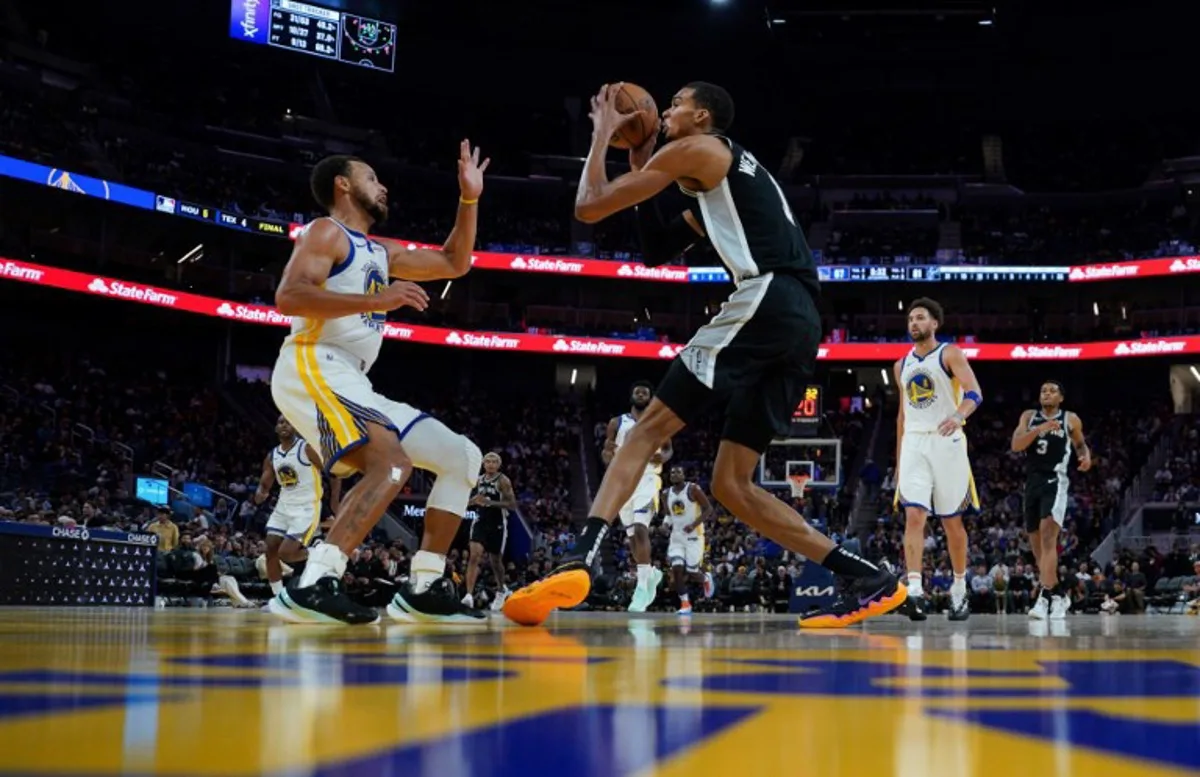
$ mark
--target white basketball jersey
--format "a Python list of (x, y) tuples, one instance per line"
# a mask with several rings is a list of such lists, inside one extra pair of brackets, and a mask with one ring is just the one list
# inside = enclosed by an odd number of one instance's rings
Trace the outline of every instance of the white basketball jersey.
[(288, 509), (295, 508), (311, 512), (315, 502), (320, 498), (318, 492), (319, 475), (305, 453), (306, 443), (299, 437), (287, 451), (277, 446), (271, 453), (276, 480), (281, 488), (276, 509), (283, 508)]
[[(321, 320), (293, 317), (290, 335), (284, 343), (302, 345), (323, 344), (341, 348), (361, 361), (363, 371), (368, 371), (380, 352), (386, 318), (386, 310)], [(388, 287), (388, 258), (386, 248), (362, 233), (349, 229), (334, 219), (330, 218), (345, 234), (349, 242), (347, 258), (333, 266), (323, 287), (327, 291), (345, 294), (378, 294)]]
[(905, 432), (924, 433), (935, 432), (940, 423), (955, 413), (962, 398), (962, 392), (957, 380), (952, 377), (944, 361), (945, 343), (939, 345), (924, 357), (919, 357), (914, 350), (904, 357), (900, 370), (900, 382), (903, 394)]
[[(621, 416), (615, 438), (615, 448), (619, 450), (632, 427), (637, 423), (631, 414), (627, 413)], [(661, 476), (662, 464), (647, 464), (646, 473), (657, 476)]]
[(704, 528), (702, 523), (691, 533), (684, 533), (684, 528), (698, 519), (701, 514), (700, 505), (690, 497), (691, 483), (685, 483), (681, 491), (677, 492), (674, 487), (667, 488), (667, 508), (665, 520), (669, 522), (671, 528), (672, 538), (694, 536), (700, 538), (704, 538)]

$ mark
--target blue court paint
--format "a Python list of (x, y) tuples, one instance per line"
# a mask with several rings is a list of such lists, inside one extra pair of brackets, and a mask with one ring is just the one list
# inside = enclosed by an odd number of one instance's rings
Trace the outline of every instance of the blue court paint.
[[(303, 770), (310, 777), (377, 777), (384, 774), (406, 777), (447, 777), (454, 774), (475, 777), (539, 777), (543, 775), (569, 775), (573, 777), (629, 777), (751, 718), (759, 707), (713, 707), (701, 708), (622, 705), (569, 708), (518, 719), (421, 743)], [(264, 772), (264, 777), (287, 777), (298, 773), (294, 770), (277, 773)], [(161, 774), (156, 777), (182, 777)], [(0, 777), (11, 774), (0, 771)]]
[(139, 704), (161, 702), (161, 698), (155, 695), (122, 694), (90, 695), (27, 695), (8, 693), (0, 693), (0, 721), (31, 715), (72, 712), (110, 706), (124, 707)]
[[(280, 674), (253, 679), (256, 684), (274, 685), (285, 684), (323, 684), (319, 676), (324, 669), (333, 674), (330, 683), (344, 685), (366, 685), (424, 683), (430, 682), (453, 683), (490, 680), (514, 677), (517, 673), (493, 668), (435, 665), (440, 656), (431, 655), (429, 665), (418, 661), (411, 665), (409, 656), (389, 656), (385, 654), (360, 654), (308, 653), (275, 655), (239, 654), (173, 658), (172, 663), (184, 665), (214, 668), (256, 669)], [(242, 679), (222, 676), (204, 678), (206, 684)]]
[[(1041, 671), (1001, 671), (845, 661), (731, 660), (731, 664), (739, 666), (765, 666), (787, 671), (764, 673), (726, 674), (673, 678), (662, 681), (665, 686), (737, 693), (869, 697), (905, 697), (1036, 698), (1059, 697), (1084, 698), (1172, 698), (1200, 696), (1200, 667), (1176, 661), (1071, 661), (1041, 663)], [(1043, 678), (1049, 681), (1044, 688), (969, 687), (971, 679), (1018, 679)], [(947, 678), (961, 679), (963, 685), (956, 687), (922, 685), (924, 680), (938, 680), (940, 684)]]
[(1089, 710), (1058, 709), (1054, 710), (927, 710), (927, 714), (942, 718), (956, 719), (1008, 733), (1032, 737), (1067, 746), (1092, 749), (1107, 755), (1117, 755), (1191, 769), (1200, 768), (1200, 727), (1194, 722), (1170, 723), (1112, 716)]

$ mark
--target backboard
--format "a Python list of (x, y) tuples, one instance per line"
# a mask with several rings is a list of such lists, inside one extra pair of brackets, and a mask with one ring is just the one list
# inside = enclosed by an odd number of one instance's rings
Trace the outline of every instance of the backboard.
[(761, 457), (758, 469), (758, 483), (765, 488), (789, 488), (788, 475), (804, 471), (812, 476), (808, 484), (810, 488), (837, 488), (842, 483), (841, 460), (841, 439), (814, 439), (793, 437), (774, 440)]

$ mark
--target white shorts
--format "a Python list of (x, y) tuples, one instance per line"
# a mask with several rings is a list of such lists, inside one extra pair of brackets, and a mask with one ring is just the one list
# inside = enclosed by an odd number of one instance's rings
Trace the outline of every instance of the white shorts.
[(918, 507), (938, 518), (958, 517), (965, 513), (979, 511), (979, 502), (969, 462), (966, 436), (960, 432), (948, 437), (933, 433), (905, 433), (901, 446), (896, 503), (902, 507)]
[(285, 505), (277, 505), (267, 522), (266, 531), (268, 535), (273, 534), (280, 535), (298, 542), (305, 546), (311, 542), (316, 533), (320, 522), (321, 504), (318, 499), (314, 506), (308, 507)]
[(694, 532), (690, 535), (678, 536), (673, 533), (670, 538), (667, 553), (668, 562), (672, 566), (684, 566), (689, 572), (698, 571), (704, 555), (705, 547), (704, 539)]
[(620, 510), (619, 515), (621, 522), (627, 529), (627, 533), (631, 536), (636, 525), (649, 526), (651, 520), (658, 510), (658, 501), (661, 491), (661, 479), (659, 475), (646, 471), (630, 499)]
[[(343, 349), (322, 344), (298, 345), (288, 343), (283, 346), (273, 372), (271, 382), (272, 396), (278, 409), (303, 438), (318, 451), (325, 471), (344, 476), (352, 473), (354, 469), (338, 463), (342, 456), (368, 441), (367, 422), (373, 422), (395, 431), (402, 443), (409, 430), (428, 415), (406, 404), (393, 401), (375, 392), (365, 373), (358, 368), (361, 362)], [(418, 452), (405, 449), (417, 467), (431, 469), (417, 460)]]

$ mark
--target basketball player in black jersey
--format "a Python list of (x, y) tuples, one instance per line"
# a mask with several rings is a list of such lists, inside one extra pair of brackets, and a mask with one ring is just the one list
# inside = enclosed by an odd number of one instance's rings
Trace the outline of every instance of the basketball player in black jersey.
[[(676, 93), (662, 116), (666, 142), (656, 153), (654, 137), (630, 152), (631, 172), (609, 182), (605, 158), (612, 134), (638, 114), (621, 115), (614, 106), (622, 84), (606, 85), (592, 101), (593, 141), (577, 193), (575, 212), (578, 219), (592, 224), (636, 205), (646, 264), (658, 266), (674, 259), (703, 237), (711, 241), (737, 286), (714, 319), (699, 329), (675, 359), (652, 400), (610, 464), (595, 499), (591, 515), (568, 560), (549, 577), (511, 595), (504, 612), (518, 623), (540, 623), (554, 608), (577, 606), (589, 592), (591, 562), (619, 509), (633, 493), (648, 461), (661, 444), (714, 405), (725, 408), (725, 421), (712, 478), (712, 494), (735, 515), (762, 534), (852, 580), (830, 608), (802, 621), (804, 627), (840, 628), (900, 607), (908, 593), (895, 577), (839, 547), (753, 481), (754, 470), (771, 440), (787, 435), (791, 417), (814, 370), (821, 333), (817, 305), (819, 284), (812, 254), (779, 186), (752, 154), (724, 135), (734, 116), (733, 100), (722, 87), (695, 81)], [(652, 198), (675, 182), (697, 205), (666, 223)]]
[(1065, 396), (1060, 382), (1052, 380), (1042, 384), (1040, 391), (1040, 409), (1024, 411), (1013, 434), (1011, 447), (1014, 452), (1026, 451), (1027, 480), (1024, 495), (1024, 516), (1032, 550), (1039, 567), (1040, 593), (1028, 615), (1035, 619), (1063, 619), (1070, 608), (1068, 584), (1058, 579), (1058, 537), (1065, 519), (1069, 487), (1068, 468), (1073, 447), (1078, 460), (1078, 471), (1085, 472), (1091, 468), (1091, 459), (1079, 416), (1060, 407)]
[(466, 576), (466, 594), (462, 601), (468, 607), (474, 607), (474, 593), (482, 557), (486, 553), (496, 580), (497, 590), (492, 606), (492, 610), (499, 610), (509, 593), (506, 583), (503, 555), (507, 542), (507, 523), (508, 511), (516, 508), (517, 502), (511, 482), (507, 476), (501, 473), (502, 459), (498, 453), (490, 452), (482, 458), (484, 473), (477, 483), (469, 503), (478, 510), (478, 516), (473, 522), (470, 530), (469, 555)]

